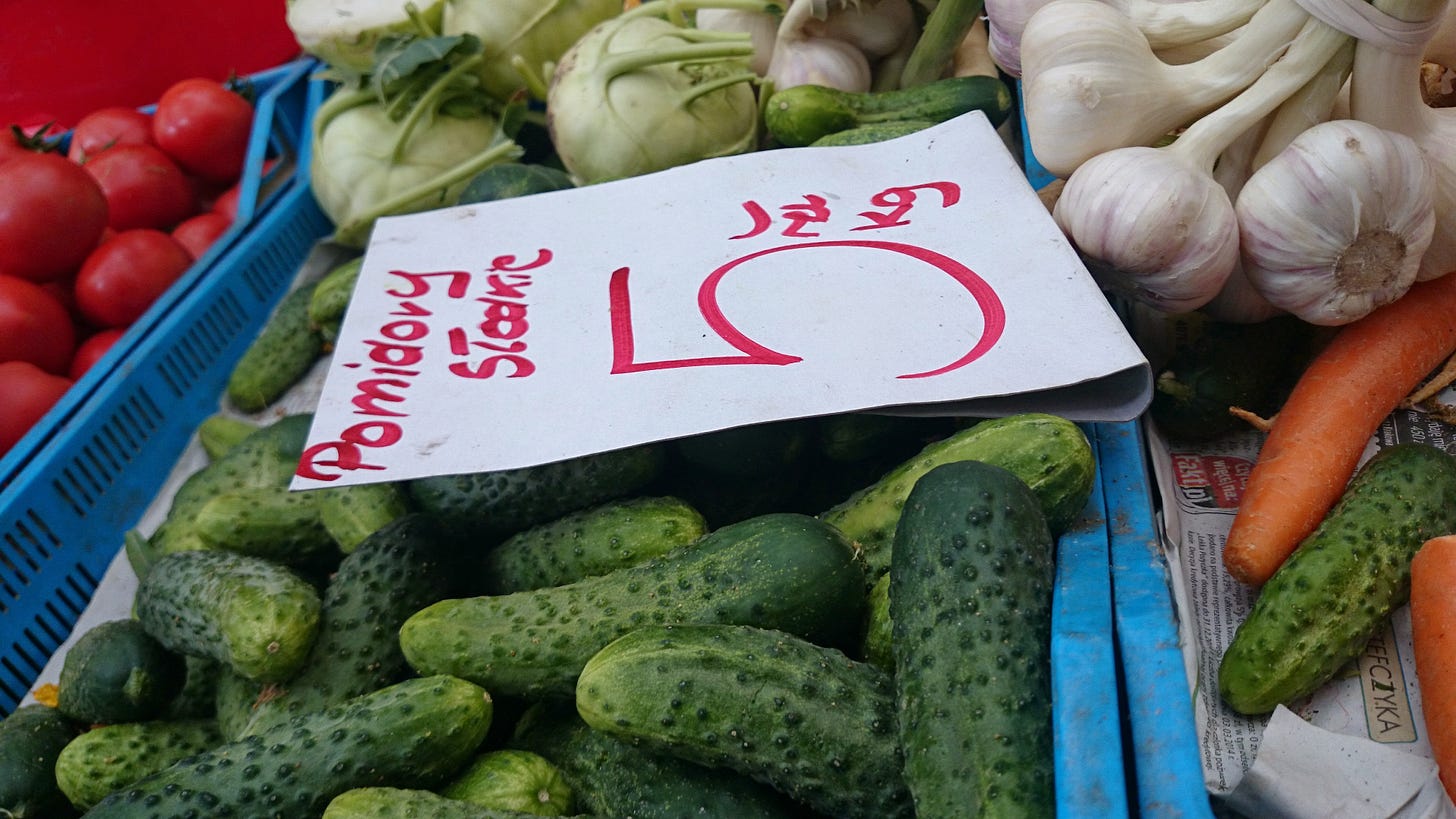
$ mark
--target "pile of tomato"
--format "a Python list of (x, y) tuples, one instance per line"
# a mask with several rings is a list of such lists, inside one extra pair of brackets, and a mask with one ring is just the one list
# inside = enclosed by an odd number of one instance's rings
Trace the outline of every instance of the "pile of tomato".
[(102, 107), (81, 118), (71, 132), (58, 139), (12, 127), (0, 135), (0, 455), (12, 447), (236, 219), (238, 189), (251, 133), (254, 110), (247, 85), (192, 77), (169, 86), (150, 113), (128, 107)]

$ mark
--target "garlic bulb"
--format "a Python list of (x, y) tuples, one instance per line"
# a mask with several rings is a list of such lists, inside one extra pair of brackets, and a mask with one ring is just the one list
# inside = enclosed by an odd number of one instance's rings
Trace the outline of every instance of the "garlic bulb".
[(1435, 224), (1432, 177), (1421, 150), (1411, 139), (1356, 120), (1333, 120), (1310, 127), (1250, 177), (1236, 203), (1244, 270), (1251, 283), (1269, 302), (1315, 325), (1347, 324), (1402, 296), (1415, 281), (1420, 261), (1431, 241)]
[[(1215, 320), (1233, 323), (1257, 323), (1286, 312), (1271, 304), (1251, 285), (1241, 263), (1237, 260), (1219, 292), (1199, 310)], [(1254, 156), (1264, 141), (1272, 116), (1264, 119), (1238, 136), (1220, 155), (1211, 176), (1225, 190), (1231, 202), (1235, 201), (1254, 169)]]
[(804, 25), (803, 31), (810, 38), (831, 37), (852, 44), (872, 62), (898, 51), (917, 33), (913, 8), (908, 0), (831, 0), (826, 16), (822, 20), (812, 16)]
[(703, 8), (696, 11), (695, 27), (701, 30), (749, 33), (754, 50), (750, 63), (750, 69), (759, 76), (765, 76), (772, 54), (779, 21), (779, 17), (773, 13), (724, 8)]
[(1160, 60), (1129, 18), (1098, 0), (1053, 0), (1030, 18), (1021, 42), (1024, 114), (1033, 154), (1051, 174), (1065, 177), (1090, 157), (1107, 150), (1134, 145), (1150, 145), (1174, 129), (1216, 108), (1253, 83), (1284, 52), (1310, 16), (1292, 0), (1269, 0), (1231, 44), (1202, 59), (1184, 65), (1169, 65)]
[(794, 0), (778, 24), (770, 63), (763, 75), (777, 90), (799, 85), (814, 84), (851, 92), (863, 92), (871, 89), (872, 75), (869, 59), (859, 48), (846, 40), (825, 36), (811, 36), (806, 27), (817, 18), (823, 19), (828, 13), (827, 0)]

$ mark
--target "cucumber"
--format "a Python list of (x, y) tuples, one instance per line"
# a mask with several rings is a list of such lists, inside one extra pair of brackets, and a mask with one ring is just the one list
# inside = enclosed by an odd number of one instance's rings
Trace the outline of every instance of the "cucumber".
[(181, 721), (148, 721), (100, 726), (78, 736), (63, 749), (55, 763), (55, 774), (58, 785), (73, 805), (83, 810), (90, 808), (110, 794), (134, 783), (143, 777), (164, 769), (189, 756), (206, 751), (224, 743), (215, 721), (205, 719)]
[(806, 515), (784, 513), (761, 516), (724, 528), (652, 561), (558, 587), (499, 595), (440, 601), (407, 619), (400, 631), (400, 644), (409, 663), (422, 674), (449, 673), (475, 682), (498, 694), (514, 696), (570, 696), (581, 667), (602, 646), (635, 627), (651, 623), (726, 622), (776, 627), (833, 645), (857, 642), (864, 601), (864, 575), (851, 546), (835, 528)]
[(627, 740), (587, 726), (569, 699), (535, 703), (522, 717), (508, 745), (534, 751), (556, 764), (572, 791), (579, 809), (608, 816), (641, 819), (688, 819), (692, 817), (731, 817), (735, 819), (808, 819), (803, 808), (772, 788), (728, 769), (710, 768), (640, 746)]
[[(536, 814), (488, 808), (465, 801), (446, 797), (428, 790), (391, 787), (366, 787), (349, 790), (334, 798), (323, 812), (322, 819), (528, 819)], [(590, 819), (583, 816), (578, 819)]]
[(457, 203), (461, 205), (495, 201), (527, 195), (569, 189), (575, 186), (568, 174), (557, 168), (533, 163), (503, 162), (491, 166), (481, 171), (466, 184)]
[(888, 672), (894, 671), (893, 639), (892, 635), (893, 629), (889, 605), (890, 574), (886, 573), (871, 588), (868, 601), (864, 642), (862, 653), (865, 661)]
[(399, 681), (410, 671), (400, 650), (397, 635), (400, 625), (414, 612), (451, 594), (460, 573), (433, 521), (413, 514), (392, 523), (370, 536), (342, 562), (324, 591), (318, 633), (298, 673), (278, 684), (245, 686), (229, 695), (252, 703), (246, 723), (231, 729), (229, 739), (264, 732), (302, 713), (322, 709)]
[(925, 447), (917, 455), (819, 515), (861, 546), (871, 584), (889, 569), (895, 529), (902, 508), (915, 482), (938, 464), (974, 459), (1003, 467), (1024, 480), (1040, 500), (1053, 536), (1060, 535), (1078, 518), (1090, 497), (1095, 475), (1095, 461), (1089, 441), (1079, 426), (1064, 418), (1042, 413), (1027, 413), (982, 421)]
[(807, 146), (828, 135), (858, 127), (903, 122), (941, 123), (972, 111), (983, 111), (993, 128), (1005, 121), (1012, 111), (1013, 97), (1007, 84), (997, 77), (967, 76), (945, 78), (911, 88), (886, 91), (850, 92), (819, 85), (799, 85), (776, 91), (769, 97), (764, 108), (764, 125), (774, 141), (785, 147)]
[(513, 535), (494, 549), (484, 558), (485, 590), (492, 595), (562, 585), (640, 563), (698, 539), (707, 533), (707, 524), (701, 513), (681, 499), (670, 497), (638, 497), (577, 511)]
[(87, 814), (87, 819), (175, 819), (206, 816), (292, 817), (320, 815), (334, 797), (350, 789), (376, 785), (425, 788), (436, 787), (472, 758), (488, 728), (492, 712), (490, 697), (478, 686), (446, 676), (411, 679), (325, 710), (309, 713), (264, 733), (222, 745), (180, 761), (106, 797)]
[(938, 124), (928, 120), (899, 120), (899, 121), (861, 125), (827, 134), (809, 144), (813, 147), (836, 147), (871, 144), (910, 135)]
[(919, 817), (1054, 816), (1051, 678), (1051, 628), (1055, 546), (1039, 500), (1022, 480), (1008, 470), (975, 460), (939, 465), (916, 481), (897, 526), (890, 573), (889, 606), (901, 746), (905, 754), (905, 774)]
[(69, 801), (59, 787), (54, 772), (55, 761), (64, 748), (80, 732), (80, 725), (50, 706), (39, 704), (22, 705), (0, 721), (0, 814), (17, 819), (56, 819), (76, 815)]
[(309, 492), (292, 492), (282, 487), (245, 487), (217, 493), (204, 503), (192, 518), (192, 531), (205, 548), (225, 550), (267, 559), (287, 565), (317, 565), (321, 562), (337, 563), (340, 556), (337, 545), (321, 519), (317, 495)]
[(225, 397), (233, 407), (245, 413), (258, 413), (271, 406), (291, 387), (303, 378), (325, 351), (323, 338), (309, 321), (308, 308), (317, 282), (311, 282), (299, 286), (285, 295), (234, 367), (225, 386)]
[(210, 460), (215, 460), (222, 457), (233, 447), (258, 429), (257, 425), (251, 422), (218, 413), (208, 417), (199, 424), (197, 431), (199, 443)]
[(321, 602), (314, 587), (286, 567), (261, 558), (221, 551), (185, 551), (162, 556), (138, 585), (135, 597), (135, 616), (142, 626), (166, 648), (180, 653), (214, 658), (247, 678), (263, 682), (281, 682), (299, 671), (317, 635)]
[(210, 658), (184, 655), (185, 678), (182, 690), (173, 699), (162, 715), (162, 719), (177, 720), (215, 718), (217, 685), (221, 675), (220, 663)]
[(705, 470), (717, 478), (752, 479), (764, 478), (791, 468), (800, 462), (809, 448), (813, 432), (812, 421), (804, 418), (758, 423), (692, 435), (668, 442), (673, 454), (690, 469)]
[(100, 623), (83, 633), (66, 653), (59, 676), (56, 709), (69, 718), (84, 723), (128, 722), (151, 719), (160, 716), (182, 689), (186, 678), (186, 663), (182, 657), (164, 647), (135, 620), (119, 619)]
[(577, 710), (588, 725), (699, 764), (728, 768), (769, 785), (821, 813), (841, 819), (886, 819), (915, 816), (901, 768), (904, 762), (897, 736), (894, 684), (890, 675), (838, 652), (776, 629), (715, 625), (643, 626), (603, 647), (583, 668), (576, 689)]
[(463, 800), (483, 807), (540, 816), (567, 816), (573, 811), (573, 796), (559, 769), (546, 758), (533, 752), (516, 749), (498, 749), (479, 755), (456, 777), (439, 789), (440, 795), (453, 799)]
[(1261, 589), (1255, 603), (1223, 655), (1219, 670), (1219, 692), (1228, 705), (1242, 714), (1262, 714), (1316, 690), (1356, 657), (1392, 612), (1408, 601), (1411, 558), (1427, 538), (1456, 531), (1456, 458), (1433, 446), (1409, 443), (1388, 446), (1370, 458), (1349, 483), (1339, 501)]
[(666, 455), (661, 445), (647, 444), (522, 468), (420, 478), (405, 483), (416, 508), (439, 519), (453, 536), (472, 542), (496, 541), (535, 525), (596, 504), (629, 496), (661, 474)]
[(928, 440), (943, 438), (951, 430), (946, 419), (883, 415), (872, 413), (844, 413), (820, 418), (813, 440), (813, 448), (828, 462), (842, 464), (881, 459), (887, 457), (903, 459), (923, 447)]
[(321, 332), (328, 328), (336, 328), (341, 324), (362, 268), (363, 257), (359, 256), (335, 266), (321, 278), (311, 292), (306, 309), (307, 318), (311, 326)]
[(339, 549), (345, 553), (351, 552), (371, 534), (410, 512), (408, 496), (402, 484), (395, 482), (386, 482), (336, 487), (329, 487), (312, 490), (320, 521)]

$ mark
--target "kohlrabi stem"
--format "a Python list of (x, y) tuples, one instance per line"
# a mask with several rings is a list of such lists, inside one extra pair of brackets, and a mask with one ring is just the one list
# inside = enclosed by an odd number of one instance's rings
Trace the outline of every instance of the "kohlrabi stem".
[(725, 59), (749, 57), (755, 52), (747, 34), (743, 34), (738, 43), (693, 43), (664, 48), (656, 47), (609, 55), (603, 59), (597, 70), (600, 76), (607, 80), (649, 67), (674, 62), (706, 62)]
[(415, 105), (411, 109), (402, 123), (391, 153), (392, 160), (397, 164), (401, 162), (411, 135), (416, 126), (437, 111), (442, 102), (442, 98), (456, 79), (472, 72), (484, 61), (483, 55), (477, 54), (462, 60), (435, 81)]
[(358, 234), (368, 231), (375, 220), (383, 216), (402, 212), (409, 206), (429, 196), (436, 195), (454, 185), (467, 180), (485, 168), (498, 162), (519, 158), (525, 151), (511, 139), (501, 138), (485, 150), (470, 159), (442, 173), (391, 196), (386, 200), (376, 203), (368, 210), (356, 215), (349, 223), (338, 227), (333, 237), (338, 242), (359, 245), (364, 237)]
[(410, 2), (405, 4), (405, 11), (411, 22), (415, 27), (419, 35), (423, 37), (433, 37), (439, 34), (428, 23), (424, 18), (418, 7), (414, 3)]
[(334, 93), (320, 106), (315, 114), (312, 126), (315, 137), (323, 132), (334, 118), (349, 110), (360, 106), (377, 102), (377, 98), (372, 91), (365, 89), (340, 90)]
[(510, 59), (510, 64), (520, 77), (528, 93), (537, 100), (545, 100), (549, 91), (549, 85), (542, 73), (532, 66), (521, 55), (517, 54)]
[(683, 92), (679, 99), (678, 104), (679, 108), (686, 108), (696, 99), (706, 94), (743, 82), (753, 82), (759, 79), (758, 75), (751, 71), (732, 74), (695, 85)]
[(927, 19), (924, 27), (901, 73), (899, 87), (908, 88), (932, 82), (942, 76), (954, 53), (974, 24), (983, 7), (983, 0), (939, 0)]

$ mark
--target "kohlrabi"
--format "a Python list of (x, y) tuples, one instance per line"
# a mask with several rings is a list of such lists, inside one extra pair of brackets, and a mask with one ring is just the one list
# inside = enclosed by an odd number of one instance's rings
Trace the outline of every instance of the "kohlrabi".
[(484, 58), (478, 72), (486, 92), (503, 101), (522, 88), (543, 99), (546, 91), (545, 80), (555, 63), (576, 40), (595, 25), (622, 12), (622, 0), (541, 0), (534, 2), (491, 0), (446, 0), (442, 20), (442, 34), (473, 34), (482, 41)]
[(337, 68), (363, 73), (372, 67), (376, 45), (383, 38), (417, 32), (418, 21), (423, 21), (434, 33), (441, 30), (445, 0), (293, 0), (286, 5), (286, 22), (303, 50)]
[(587, 184), (658, 171), (706, 158), (747, 152), (756, 146), (760, 120), (755, 84), (759, 78), (748, 66), (754, 49), (747, 34), (699, 30), (688, 25), (684, 13), (700, 7), (778, 9), (777, 3), (738, 0), (651, 0), (599, 24), (580, 38), (561, 58), (554, 73), (547, 98), (547, 122), (559, 158), (578, 184)]
[(467, 182), (484, 167), (521, 156), (521, 150), (509, 136), (519, 106), (506, 106), (505, 113), (480, 89), (474, 73), (482, 58), (480, 42), (471, 35), (448, 37), (404, 37), (381, 40), (373, 70), (356, 86), (342, 86), (320, 106), (312, 123), (311, 183), (317, 201), (336, 226), (335, 242), (362, 248), (377, 217), (421, 211), (454, 205)]

